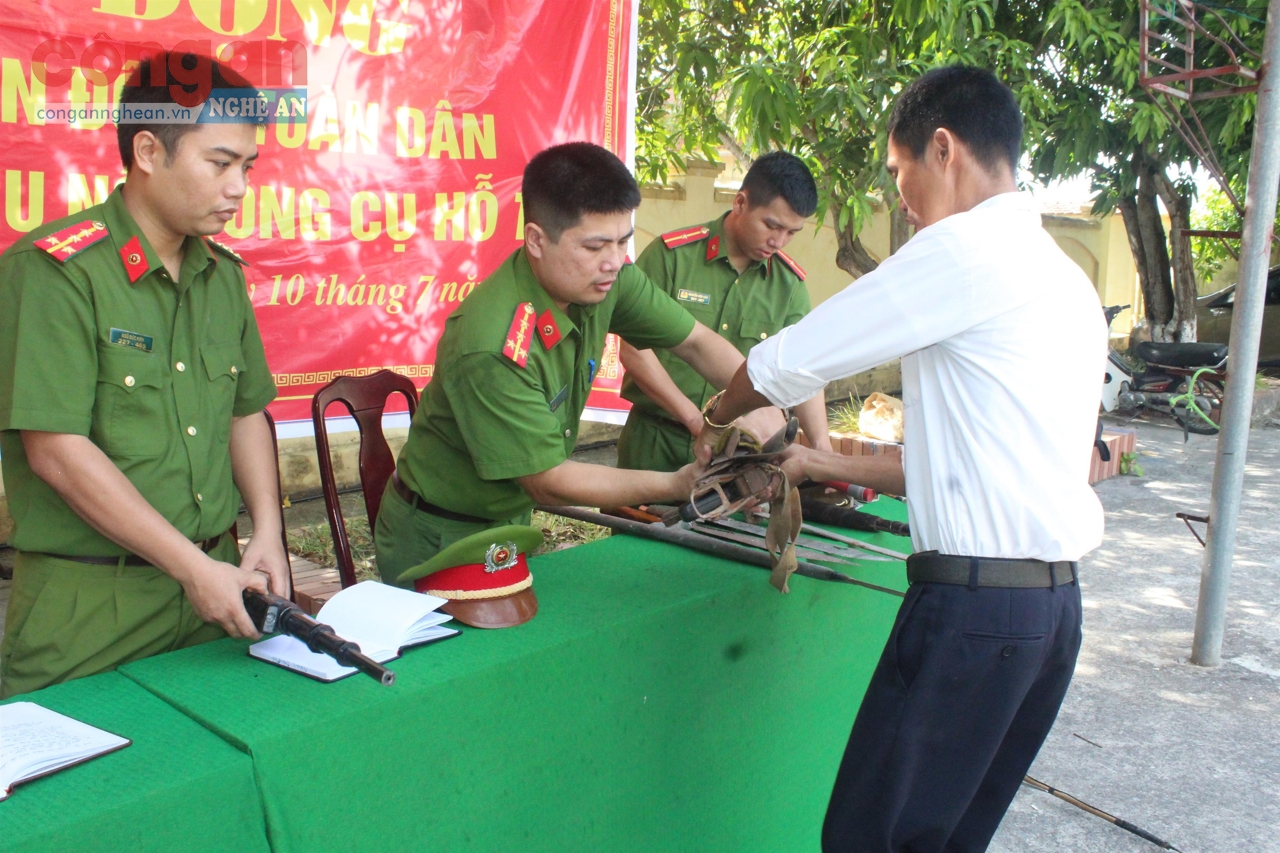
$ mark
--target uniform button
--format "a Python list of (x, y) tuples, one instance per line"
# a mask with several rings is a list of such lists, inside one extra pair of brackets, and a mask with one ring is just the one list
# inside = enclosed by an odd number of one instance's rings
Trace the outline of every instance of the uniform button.
[(1010, 645), (1005, 647), (1002, 651), (1002, 657), (1007, 658), (1011, 656), (1015, 651), (1014, 647)]
[(565, 437), (570, 437), (571, 433), (571, 429), (566, 429), (564, 433)]
[(197, 492), (196, 498), (198, 502), (202, 502), (202, 494), (198, 493)]
[(722, 325), (722, 330), (728, 330), (729, 327), (727, 323), (723, 324)]
[(197, 429), (193, 426), (188, 426), (187, 431), (188, 435), (193, 436), (197, 435)]
[(765, 340), (767, 338), (767, 334), (762, 332), (759, 336), (761, 340)]
[(232, 376), (237, 375), (238, 371), (238, 368), (234, 365), (233, 364), (230, 368), (230, 372)]
[(184, 372), (186, 368), (185, 364), (180, 361), (175, 364), (176, 370), (180, 372)]
[(124, 384), (129, 387), (134, 387), (136, 380), (132, 375), (127, 375), (124, 380)]

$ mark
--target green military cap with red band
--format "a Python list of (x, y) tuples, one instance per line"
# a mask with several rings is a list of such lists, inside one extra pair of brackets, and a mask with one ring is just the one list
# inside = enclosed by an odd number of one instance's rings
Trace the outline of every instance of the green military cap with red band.
[(528, 567), (527, 554), (542, 545), (543, 535), (539, 530), (528, 526), (508, 525), (480, 531), (450, 545), (425, 562), (406, 570), (392, 581), (401, 586), (412, 584), (416, 591), (446, 599), (448, 603), (440, 609), (467, 625), (484, 628), (511, 627), (529, 621), (537, 613), (537, 601), (532, 588), (532, 576)]

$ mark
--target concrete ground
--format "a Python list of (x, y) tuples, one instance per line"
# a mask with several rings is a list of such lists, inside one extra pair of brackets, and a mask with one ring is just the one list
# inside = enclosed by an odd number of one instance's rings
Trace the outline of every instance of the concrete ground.
[[(1104, 545), (1084, 560), (1081, 571), (1086, 635), (1075, 678), (1056, 725), (1030, 774), (1151, 832), (1187, 853), (1268, 852), (1280, 850), (1280, 587), (1280, 428), (1252, 430), (1221, 667), (1206, 669), (1188, 664), (1203, 551), (1174, 512), (1207, 513), (1217, 438), (1192, 435), (1184, 446), (1180, 429), (1161, 423), (1134, 422), (1144, 477), (1120, 476), (1097, 486), (1108, 519)], [(1141, 853), (1159, 848), (1045, 793), (1023, 787), (990, 847), (992, 853), (1078, 852)], [(291, 526), (322, 520), (322, 501), (295, 504), (287, 523)], [(601, 448), (587, 461), (612, 464), (612, 448)], [(0, 579), (0, 629), (10, 583)], [(0, 563), (11, 561), (13, 552), (0, 550)], [(359, 496), (345, 497), (355, 510)]]
[[(1221, 666), (1208, 669), (1189, 664), (1203, 550), (1175, 513), (1207, 514), (1217, 438), (1192, 435), (1184, 446), (1180, 428), (1135, 422), (1144, 477), (1117, 477), (1096, 487), (1107, 514), (1104, 544), (1083, 562), (1084, 642), (1075, 677), (1056, 724), (1031, 771), (1032, 776), (1149, 831), (1187, 853), (1280, 850), (1280, 571), (1280, 429), (1251, 430)], [(1042, 792), (1023, 787), (989, 849), (994, 853), (1034, 853), (1038, 851), (1154, 851), (1156, 846)]]

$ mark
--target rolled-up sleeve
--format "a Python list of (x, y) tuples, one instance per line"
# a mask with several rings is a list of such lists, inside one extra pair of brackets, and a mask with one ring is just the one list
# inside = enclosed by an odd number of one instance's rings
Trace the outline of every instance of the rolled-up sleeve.
[(241, 417), (261, 411), (277, 397), (277, 389), (267, 363), (263, 344), (251, 303), (242, 288), (244, 295), (244, 320), (241, 337), (242, 354), (245, 361), (245, 368), (237, 386), (233, 415)]
[(676, 346), (685, 340), (693, 330), (695, 323), (693, 316), (634, 265), (623, 266), (615, 286), (619, 288), (619, 298), (610, 320), (610, 332), (617, 334), (634, 346), (641, 349), (656, 347), (668, 348)]
[(809, 399), (824, 388), (828, 382), (801, 368), (783, 368), (782, 346), (796, 327), (792, 326), (783, 329), (777, 334), (752, 348), (747, 358), (747, 372), (754, 388), (774, 405), (785, 408), (796, 405)]
[(457, 361), (449, 373), (434, 380), (444, 382), (451, 408), (478, 476), (485, 480), (504, 480), (537, 474), (555, 467), (567, 459), (567, 453), (559, 422), (548, 406), (545, 390), (537, 386), (532, 372), (515, 366), (511, 360), (499, 354), (483, 352), (467, 355)]

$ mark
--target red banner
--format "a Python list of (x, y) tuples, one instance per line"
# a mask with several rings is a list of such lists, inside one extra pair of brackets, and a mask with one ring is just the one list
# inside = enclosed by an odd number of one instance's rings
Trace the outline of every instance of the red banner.
[[(447, 316), (522, 240), (521, 173), (529, 158), (548, 145), (571, 140), (592, 140), (626, 157), (629, 129), (629, 72), (633, 40), (633, 0), (466, 0), (460, 3), (402, 0), (46, 0), (11, 4), (0, 26), (0, 126), (4, 134), (5, 208), (0, 247), (41, 224), (100, 202), (123, 176), (111, 119), (42, 120), (40, 108), (59, 104), (111, 108), (128, 71), (148, 49), (185, 47), (214, 52), (257, 85), (306, 89), (306, 114), (259, 128), (259, 156), (243, 206), (221, 239), (247, 259), (246, 277), (280, 396), (271, 409), (278, 419), (307, 419), (312, 393), (335, 376), (390, 368), (424, 386), (433, 376), (436, 344)], [(589, 405), (620, 410), (616, 343), (611, 337)]]

